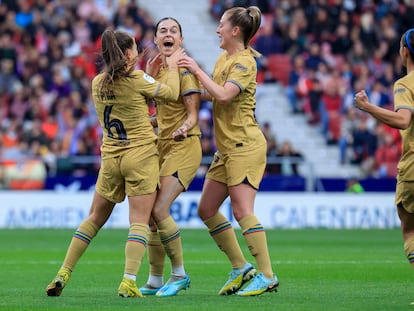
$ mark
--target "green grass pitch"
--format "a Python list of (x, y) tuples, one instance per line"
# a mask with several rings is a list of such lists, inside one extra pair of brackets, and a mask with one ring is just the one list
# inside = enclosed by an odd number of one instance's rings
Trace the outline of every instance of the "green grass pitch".
[[(267, 236), (272, 262), (281, 283), (277, 293), (268, 293), (255, 297), (218, 296), (217, 292), (224, 283), (230, 270), (230, 265), (204, 229), (183, 229), (182, 233), (186, 270), (191, 278), (191, 287), (175, 297), (148, 297), (141, 299), (123, 299), (117, 296), (117, 289), (122, 276), (124, 263), (124, 243), (128, 229), (107, 229), (103, 228), (79, 262), (61, 297), (46, 297), (45, 288), (59, 268), (74, 230), (58, 230), (52, 229), (32, 230), (0, 229), (0, 310), (197, 310), (233, 310), (272, 310), (283, 311), (320, 310), (324, 311), (341, 310), (375, 311), (384, 310), (414, 310), (410, 304), (414, 299), (413, 272), (404, 255), (400, 230), (267, 230)], [(148, 263), (145, 256), (138, 277), (138, 286), (143, 285), (147, 279)], [(245, 251), (247, 259), (255, 265), (254, 259)], [(240, 239), (242, 247), (246, 250), (244, 240)], [(169, 274), (169, 264), (167, 260), (166, 265)]]

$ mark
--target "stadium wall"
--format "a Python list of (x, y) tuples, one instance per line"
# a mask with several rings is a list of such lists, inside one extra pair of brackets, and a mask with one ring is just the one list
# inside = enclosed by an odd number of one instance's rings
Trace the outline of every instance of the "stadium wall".
[[(332, 228), (343, 229), (366, 228), (364, 229), (379, 228), (387, 229), (399, 227), (400, 223), (394, 205), (394, 193), (390, 192), (356, 194), (344, 193), (304, 193), (282, 192), (259, 192), (256, 201), (255, 212), (266, 229)], [(88, 214), (93, 195), (91, 191), (71, 191), (67, 189), (63, 191), (1, 191), (0, 196), (2, 204), (0, 211), (0, 228), (76, 228)], [(171, 208), (172, 215), (177, 222), (180, 228), (205, 228), (197, 213), (197, 206), (200, 196), (200, 192), (187, 192), (180, 195)], [(105, 228), (128, 228), (128, 208), (126, 200), (116, 206)], [(221, 208), (222, 212), (231, 219), (234, 226), (239, 228), (231, 213), (230, 203), (227, 199)]]

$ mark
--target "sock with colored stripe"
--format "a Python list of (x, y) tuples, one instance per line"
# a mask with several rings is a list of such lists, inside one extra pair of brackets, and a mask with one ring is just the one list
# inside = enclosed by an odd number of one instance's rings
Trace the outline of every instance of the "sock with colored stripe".
[(232, 265), (233, 269), (237, 269), (241, 268), (246, 264), (246, 260), (241, 250), (235, 234), (234, 229), (231, 224), (221, 213), (218, 213), (212, 217), (208, 219), (204, 222), (208, 229), (211, 236), (214, 240), (219, 248), (221, 250), (226, 254)]
[(144, 256), (148, 241), (148, 233), (149, 229), (147, 224), (137, 223), (132, 223), (130, 226), (128, 237), (125, 248), (125, 265), (124, 274), (136, 275), (137, 274), (141, 264), (143, 256)]
[[(164, 247), (162, 243), (158, 232), (149, 232), (148, 251), (148, 259), (150, 266), (150, 270), (149, 268), (150, 275), (155, 276), (161, 276), (162, 278), (164, 272), (165, 256), (166, 255)], [(162, 286), (162, 280), (161, 283)]]
[(274, 274), (272, 270), (270, 258), (268, 251), (267, 241), (265, 231), (263, 227), (255, 215), (249, 215), (240, 220), (239, 224), (241, 228), (249, 250), (251, 254), (255, 257), (258, 269), (258, 271), (263, 273), (267, 278), (272, 278)]
[(172, 273), (175, 274), (179, 273), (179, 276), (184, 276), (185, 274), (183, 263), (183, 253), (182, 248), (181, 237), (180, 232), (178, 226), (172, 217), (173, 216), (168, 216), (167, 218), (157, 223), (158, 230), (161, 241), (164, 246), (165, 251), (167, 255), (170, 259), (172, 268)]
[(409, 236), (404, 242), (404, 249), (408, 260), (414, 269), (414, 236)]
[(85, 219), (81, 224), (75, 232), (73, 236), (70, 244), (67, 251), (65, 258), (63, 262), (62, 267), (66, 268), (72, 271), (80, 258), (87, 248), (92, 240), (96, 235), (99, 229), (100, 228), (89, 219)]

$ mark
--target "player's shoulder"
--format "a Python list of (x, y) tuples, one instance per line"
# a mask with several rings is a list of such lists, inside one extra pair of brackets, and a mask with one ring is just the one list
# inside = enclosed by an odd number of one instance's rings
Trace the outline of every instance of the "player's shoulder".
[(414, 92), (414, 71), (413, 71), (408, 74), (402, 77), (395, 81), (394, 86), (394, 94), (400, 93), (403, 92), (408, 89)]
[(181, 68), (183, 67), (179, 68), (179, 73), (181, 77), (188, 76), (194, 75), (193, 74), (189, 69), (185, 68)]
[(235, 58), (235, 62), (244, 64), (247, 66), (249, 66), (253, 64), (256, 64), (256, 61), (250, 50), (246, 49), (245, 50), (237, 54)]
[(144, 81), (148, 83), (156, 83), (157, 81), (152, 76), (148, 74), (144, 71), (140, 69), (136, 69), (131, 73), (130, 77), (133, 78), (144, 79), (141, 81), (145, 82)]

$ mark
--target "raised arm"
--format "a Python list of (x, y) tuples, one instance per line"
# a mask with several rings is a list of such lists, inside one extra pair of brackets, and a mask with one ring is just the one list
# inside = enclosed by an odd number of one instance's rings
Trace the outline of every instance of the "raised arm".
[(404, 130), (408, 128), (411, 122), (412, 118), (412, 114), (411, 110), (404, 108), (398, 109), (397, 111), (393, 111), (379, 107), (369, 102), (368, 96), (364, 90), (358, 92), (355, 96), (354, 101), (356, 107), (372, 115), (376, 119), (391, 127)]
[(225, 83), (224, 86), (219, 85), (212, 80), (210, 76), (201, 69), (195, 61), (195, 60), (188, 56), (183, 56), (178, 62), (178, 66), (187, 68), (194, 74), (211, 96), (215, 99), (217, 103), (222, 104), (227, 104), (231, 102), (234, 97), (238, 95), (240, 91), (239, 87), (232, 83)]

